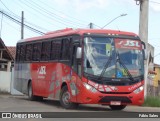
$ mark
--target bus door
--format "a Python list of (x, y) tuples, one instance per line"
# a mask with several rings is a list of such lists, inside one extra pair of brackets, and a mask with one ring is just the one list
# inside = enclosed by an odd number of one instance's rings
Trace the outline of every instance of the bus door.
[(74, 91), (75, 91), (72, 95), (74, 94), (75, 96), (74, 95), (75, 99), (73, 100), (77, 101), (77, 95), (76, 97), (77, 93), (77, 89), (79, 81), (81, 81), (80, 77), (81, 79), (81, 59), (77, 59), (77, 51), (80, 46), (80, 44), (78, 43), (73, 43), (72, 45), (71, 54), (72, 52), (71, 61), (71, 67), (72, 67), (71, 71), (71, 75), (72, 79), (71, 77), (73, 84), (74, 82), (76, 86), (72, 87), (74, 88), (75, 87)]

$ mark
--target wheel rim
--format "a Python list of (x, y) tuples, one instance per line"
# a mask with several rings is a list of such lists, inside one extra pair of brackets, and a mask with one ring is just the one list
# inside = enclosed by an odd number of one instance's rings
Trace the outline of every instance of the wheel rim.
[(29, 97), (33, 96), (32, 95), (32, 88), (30, 84), (29, 89)]
[(65, 105), (69, 105), (70, 103), (70, 93), (68, 91), (66, 92), (62, 95), (62, 100)]

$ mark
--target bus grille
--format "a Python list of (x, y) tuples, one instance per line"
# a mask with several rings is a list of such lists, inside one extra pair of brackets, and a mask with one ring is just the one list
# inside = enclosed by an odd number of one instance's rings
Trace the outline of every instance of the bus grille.
[(132, 103), (132, 102), (128, 97), (120, 96), (106, 96), (102, 98), (101, 98), (99, 102), (100, 103), (110, 103), (112, 101), (121, 101), (121, 103)]
[(104, 92), (100, 91), (101, 93), (106, 94), (130, 94), (132, 92)]

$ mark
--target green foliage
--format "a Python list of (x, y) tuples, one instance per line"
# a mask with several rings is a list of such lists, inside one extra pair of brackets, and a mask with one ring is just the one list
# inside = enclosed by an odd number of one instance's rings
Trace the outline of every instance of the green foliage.
[(156, 97), (148, 96), (145, 100), (144, 104), (142, 105), (145, 106), (156, 107), (160, 107), (160, 97)]

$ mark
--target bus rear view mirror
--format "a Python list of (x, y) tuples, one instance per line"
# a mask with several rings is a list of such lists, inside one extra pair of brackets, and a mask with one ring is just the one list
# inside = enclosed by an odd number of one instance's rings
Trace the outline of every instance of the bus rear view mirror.
[(80, 47), (77, 48), (76, 58), (79, 59), (81, 58), (82, 54), (82, 48)]

